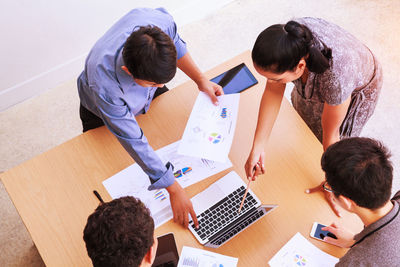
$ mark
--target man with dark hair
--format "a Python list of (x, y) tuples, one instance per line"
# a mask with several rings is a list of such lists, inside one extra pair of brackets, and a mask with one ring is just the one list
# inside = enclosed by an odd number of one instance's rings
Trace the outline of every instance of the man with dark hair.
[(94, 267), (124, 267), (151, 266), (155, 257), (158, 243), (157, 239), (154, 235), (154, 223), (149, 211), (141, 201), (132, 197), (123, 197), (100, 205), (88, 218), (83, 237), (85, 242), (88, 254), (92, 261)]
[(351, 248), (336, 266), (400, 266), (400, 217), (399, 213), (400, 205), (400, 191), (390, 200), (393, 175), (393, 170), (388, 150), (378, 141), (368, 138), (355, 137), (342, 140), (330, 146), (322, 156), (321, 165), (325, 173), (326, 181), (323, 186), (324, 190), (330, 192), (338, 204), (347, 211), (354, 213), (361, 219), (365, 226), (364, 230), (356, 235), (334, 223), (322, 229), (335, 234), (337, 239), (325, 236), (324, 240), (332, 244), (347, 248)]
[(84, 132), (105, 125), (117, 138), (130, 155), (141, 167), (149, 177), (151, 184), (149, 190), (166, 188), (169, 192), (175, 221), (187, 227), (189, 212), (197, 225), (197, 220), (191, 202), (175, 179), (173, 172), (173, 167), (169, 162), (165, 166), (149, 144), (134, 116), (146, 113), (152, 100), (168, 90), (164, 84), (170, 81), (174, 76), (178, 67), (196, 83), (199, 89), (209, 95), (212, 101), (217, 105), (217, 96), (223, 94), (222, 88), (206, 78), (195, 64), (187, 50), (185, 42), (179, 36), (176, 25), (171, 15), (163, 8), (155, 9), (141, 8), (132, 10), (113, 25), (96, 43), (87, 57), (84, 70), (78, 78), (78, 89), (81, 103), (80, 112)]

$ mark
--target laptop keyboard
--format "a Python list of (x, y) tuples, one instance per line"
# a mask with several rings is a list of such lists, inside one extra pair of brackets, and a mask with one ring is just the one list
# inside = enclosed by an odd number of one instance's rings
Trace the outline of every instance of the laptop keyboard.
[(249, 210), (254, 207), (257, 202), (253, 197), (249, 191), (247, 195), (240, 213), (238, 211), (241, 201), (245, 192), (245, 188), (246, 187), (242, 186), (236, 190), (220, 201), (199, 215), (197, 217), (199, 223), (199, 227), (197, 230), (191, 220), (190, 223), (192, 227), (200, 237), (201, 239), (205, 239), (210, 237), (238, 218), (241, 215)]
[(241, 231), (264, 215), (264, 211), (262, 210), (255, 210), (253, 213), (244, 220), (224, 234), (217, 239), (210, 243), (217, 246), (218, 246), (222, 244)]

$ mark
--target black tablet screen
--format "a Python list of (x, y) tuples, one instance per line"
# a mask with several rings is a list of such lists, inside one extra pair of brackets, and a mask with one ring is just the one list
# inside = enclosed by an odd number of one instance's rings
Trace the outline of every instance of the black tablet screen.
[(225, 94), (229, 94), (238, 93), (258, 83), (256, 79), (244, 63), (241, 64), (219, 75), (210, 80), (222, 86)]
[(157, 236), (158, 242), (158, 246), (155, 259), (153, 263), (152, 267), (176, 267), (178, 263), (179, 259), (179, 257), (173, 233), (169, 233), (162, 236), (158, 237)]

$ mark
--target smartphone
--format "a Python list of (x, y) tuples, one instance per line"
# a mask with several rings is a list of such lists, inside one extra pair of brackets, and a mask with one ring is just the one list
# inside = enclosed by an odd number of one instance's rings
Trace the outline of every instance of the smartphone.
[(311, 237), (319, 240), (324, 241), (323, 238), (327, 236), (331, 237), (332, 238), (337, 239), (337, 237), (335, 235), (328, 231), (324, 231), (321, 229), (327, 226), (316, 222), (315, 221), (312, 227), (312, 231), (311, 229), (310, 235)]
[(176, 267), (178, 263), (179, 259), (179, 256), (173, 233), (169, 233), (162, 236), (157, 237), (158, 243), (155, 260), (154, 261), (152, 267)]
[(225, 94), (230, 94), (239, 93), (245, 90), (258, 83), (258, 82), (254, 76), (244, 63), (242, 63), (225, 72), (210, 80), (220, 85), (223, 89)]

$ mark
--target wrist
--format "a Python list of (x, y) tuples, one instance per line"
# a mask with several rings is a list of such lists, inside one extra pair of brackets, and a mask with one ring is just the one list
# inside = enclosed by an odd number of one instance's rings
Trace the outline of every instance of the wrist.
[(177, 181), (176, 180), (173, 184), (165, 188), (171, 196), (171, 194), (174, 194), (178, 192), (182, 189)]
[(265, 146), (264, 142), (260, 141), (258, 142), (254, 141), (252, 148), (252, 153), (255, 152), (260, 152), (264, 150), (264, 144)]
[(192, 80), (198, 85), (199, 89), (201, 85), (206, 81), (208, 81), (206, 77), (202, 74), (199, 74), (199, 75), (195, 77)]
[(324, 151), (331, 145), (339, 141), (340, 141), (340, 134), (338, 129), (335, 133), (328, 135), (329, 134), (324, 135), (323, 133), (322, 142)]

